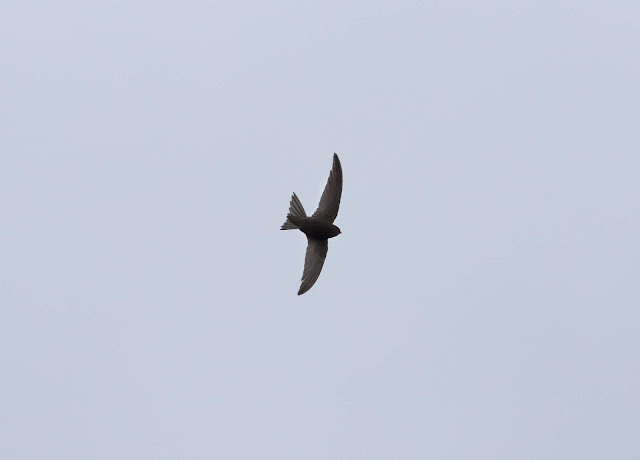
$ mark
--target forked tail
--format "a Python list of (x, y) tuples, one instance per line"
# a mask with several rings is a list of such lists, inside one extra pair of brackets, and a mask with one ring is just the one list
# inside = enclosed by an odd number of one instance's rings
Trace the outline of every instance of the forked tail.
[(281, 230), (297, 229), (299, 228), (294, 222), (296, 217), (307, 217), (306, 213), (299, 199), (295, 193), (293, 193), (290, 204), (290, 207), (286, 222), (282, 225)]

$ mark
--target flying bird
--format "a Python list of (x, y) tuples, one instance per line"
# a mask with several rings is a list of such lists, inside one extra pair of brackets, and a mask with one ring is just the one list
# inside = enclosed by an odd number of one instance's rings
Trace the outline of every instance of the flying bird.
[(307, 237), (308, 243), (306, 251), (305, 261), (301, 285), (297, 295), (305, 293), (314, 285), (318, 278), (322, 269), (328, 249), (328, 239), (338, 235), (342, 232), (337, 226), (333, 225), (338, 213), (342, 190), (343, 180), (342, 169), (338, 156), (334, 152), (333, 159), (333, 164), (328, 181), (323, 193), (318, 207), (311, 217), (308, 217), (297, 195), (293, 193), (286, 222), (282, 225), (281, 230), (300, 229)]

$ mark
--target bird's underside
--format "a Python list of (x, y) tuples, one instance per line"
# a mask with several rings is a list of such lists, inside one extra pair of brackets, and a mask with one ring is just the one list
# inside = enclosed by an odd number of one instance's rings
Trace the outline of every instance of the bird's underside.
[(291, 218), (299, 230), (303, 232), (308, 237), (320, 239), (328, 239), (337, 236), (337, 227), (334, 225), (324, 220), (311, 217), (302, 218), (292, 217)]

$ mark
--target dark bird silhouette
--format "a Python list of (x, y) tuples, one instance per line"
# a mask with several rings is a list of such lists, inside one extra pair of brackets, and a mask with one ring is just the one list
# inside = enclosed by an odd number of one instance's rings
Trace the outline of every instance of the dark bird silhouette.
[(308, 242), (302, 279), (298, 295), (305, 293), (314, 285), (318, 278), (322, 269), (328, 249), (328, 239), (339, 235), (342, 231), (336, 226), (332, 224), (338, 215), (343, 183), (342, 169), (338, 156), (334, 152), (332, 169), (317, 209), (311, 217), (307, 217), (304, 209), (297, 195), (293, 193), (286, 222), (282, 225), (281, 230), (300, 229), (307, 237)]

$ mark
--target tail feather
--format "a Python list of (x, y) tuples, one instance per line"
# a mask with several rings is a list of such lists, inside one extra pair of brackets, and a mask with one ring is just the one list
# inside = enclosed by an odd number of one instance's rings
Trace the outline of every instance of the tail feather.
[(300, 228), (290, 220), (290, 217), (307, 217), (306, 213), (299, 199), (295, 193), (293, 193), (291, 200), (289, 211), (287, 217), (287, 221), (282, 225), (281, 229), (284, 230), (295, 229)]

